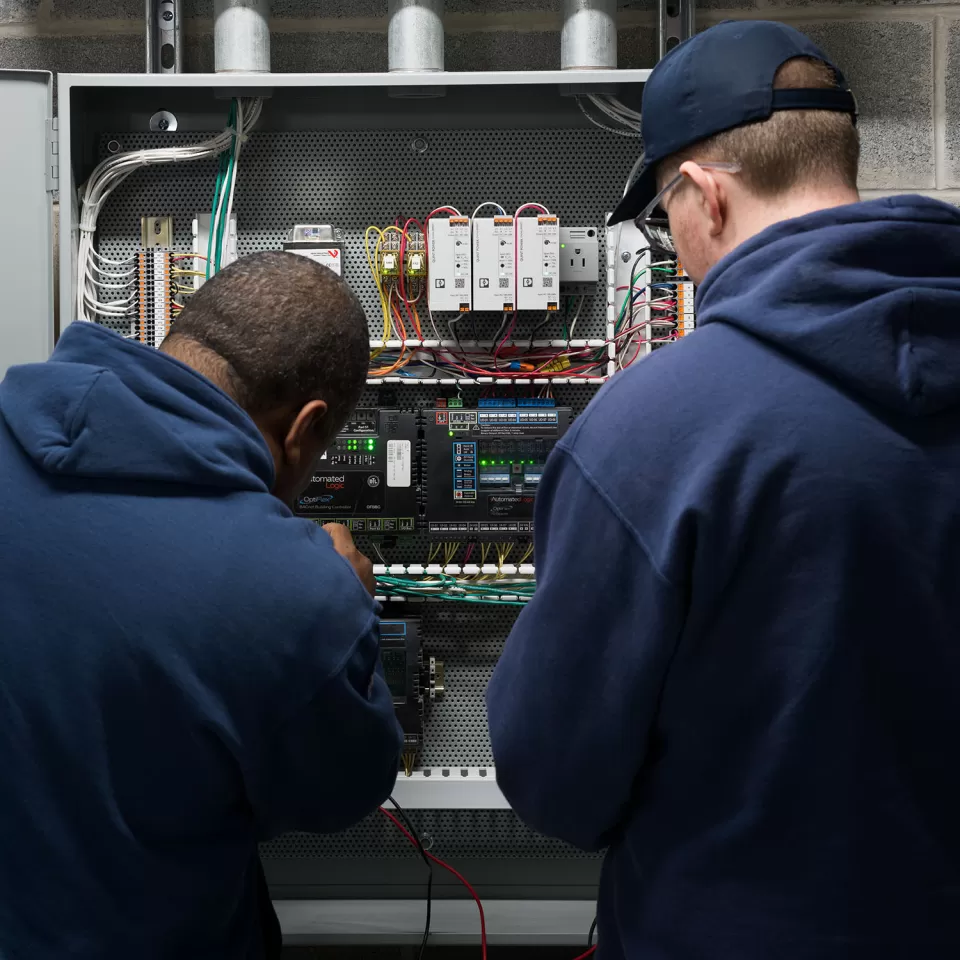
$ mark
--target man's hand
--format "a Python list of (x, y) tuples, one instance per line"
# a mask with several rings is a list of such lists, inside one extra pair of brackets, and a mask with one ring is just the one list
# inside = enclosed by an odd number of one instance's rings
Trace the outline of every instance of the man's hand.
[(331, 537), (336, 552), (348, 561), (365, 587), (371, 595), (375, 595), (375, 581), (372, 562), (357, 549), (351, 534), (347, 527), (338, 523), (329, 523), (323, 525), (322, 529)]

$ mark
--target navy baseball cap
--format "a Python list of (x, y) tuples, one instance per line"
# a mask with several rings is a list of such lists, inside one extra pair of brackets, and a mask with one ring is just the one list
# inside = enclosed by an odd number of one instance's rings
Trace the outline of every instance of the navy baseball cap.
[[(856, 119), (856, 102), (839, 70), (810, 39), (785, 24), (768, 21), (725, 21), (679, 44), (656, 65), (645, 86), (642, 101), (642, 132), (645, 155), (641, 173), (609, 219), (611, 225), (636, 217), (657, 196), (655, 166), (664, 158), (724, 130), (767, 119), (778, 109), (817, 109), (848, 112)], [(788, 60), (798, 57), (807, 57), (822, 61), (835, 70), (837, 88), (773, 90), (775, 72)]]

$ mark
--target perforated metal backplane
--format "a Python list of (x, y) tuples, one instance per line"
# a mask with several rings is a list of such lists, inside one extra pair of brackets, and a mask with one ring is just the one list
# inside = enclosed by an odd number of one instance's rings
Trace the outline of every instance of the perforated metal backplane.
[[(242, 151), (236, 195), (240, 254), (280, 247), (294, 223), (330, 223), (344, 230), (345, 278), (364, 304), (373, 338), (382, 336), (380, 304), (367, 265), (362, 232), (371, 223), (382, 227), (400, 217), (425, 215), (437, 205), (453, 204), (468, 216), (481, 201), (496, 200), (511, 212), (526, 201), (539, 201), (560, 217), (561, 225), (602, 227), (604, 215), (620, 194), (636, 153), (636, 142), (591, 129), (415, 130), (254, 133)], [(423, 764), (430, 766), (484, 765), (492, 763), (483, 693), (517, 611), (513, 608), (428, 604), (391, 604), (391, 617), (408, 611), (422, 617), (424, 649), (446, 661), (447, 695), (427, 716)], [(131, 176), (110, 198), (99, 220), (99, 252), (114, 259), (132, 256), (139, 246), (141, 216), (172, 215), (177, 250), (190, 251), (192, 216), (210, 208), (216, 169), (213, 161), (148, 168)], [(511, 858), (591, 860), (595, 859), (530, 831), (509, 811), (412, 811), (415, 824), (433, 837), (438, 855), (451, 858)], [(409, 846), (383, 818), (372, 818), (336, 836), (290, 835), (264, 846), (263, 855), (272, 861), (409, 858)], [(439, 387), (402, 385), (366, 389), (361, 405), (377, 406), (391, 390), (393, 407), (415, 409), (453, 392)], [(125, 150), (199, 141), (204, 134), (102, 134), (101, 157), (114, 139)], [(605, 290), (601, 282), (597, 296), (584, 302), (576, 328), (578, 337), (603, 337), (606, 317)], [(390, 563), (424, 562), (429, 548), (426, 538), (418, 535), (385, 548)], [(500, 314), (474, 314), (458, 323), (462, 339), (491, 339), (501, 323)], [(597, 387), (579, 384), (554, 387), (557, 402), (581, 413)], [(538, 338), (560, 337), (563, 310), (537, 333)], [(541, 313), (522, 316), (515, 337), (529, 336)], [(435, 314), (439, 334), (447, 338), (452, 314)], [(463, 388), (464, 403), (475, 403), (480, 388)], [(606, 263), (601, 229), (600, 263)]]
[[(595, 860), (596, 856), (575, 850), (560, 842), (537, 834), (525, 827), (509, 810), (479, 810), (441, 811), (407, 811), (410, 818), (434, 853), (443, 859), (514, 859), (518, 858)], [(329, 836), (293, 833), (261, 846), (262, 856), (274, 859), (411, 859), (411, 845), (384, 816), (376, 813), (351, 829)]]

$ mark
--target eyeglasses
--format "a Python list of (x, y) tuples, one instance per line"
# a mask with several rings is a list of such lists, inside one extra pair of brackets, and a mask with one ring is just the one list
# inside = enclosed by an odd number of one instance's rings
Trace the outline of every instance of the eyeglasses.
[[(679, 172), (659, 192), (635, 219), (635, 224), (651, 245), (672, 254), (676, 253), (674, 242), (669, 230), (669, 222), (663, 210), (658, 208), (666, 194), (680, 183), (685, 175)], [(706, 161), (697, 163), (701, 167), (731, 174), (740, 172), (741, 164), (734, 162), (714, 162)]]

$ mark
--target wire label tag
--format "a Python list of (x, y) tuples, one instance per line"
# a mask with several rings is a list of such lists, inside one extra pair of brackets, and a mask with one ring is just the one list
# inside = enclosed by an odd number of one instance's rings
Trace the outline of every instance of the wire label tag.
[(387, 445), (387, 487), (410, 487), (411, 480), (412, 445), (410, 440), (388, 440)]

